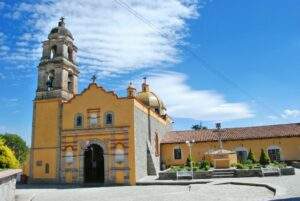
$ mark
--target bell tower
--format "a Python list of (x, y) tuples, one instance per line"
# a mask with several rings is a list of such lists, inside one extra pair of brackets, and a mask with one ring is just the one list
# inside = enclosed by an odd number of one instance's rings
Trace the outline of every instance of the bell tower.
[(63, 102), (71, 99), (77, 92), (77, 80), (79, 72), (76, 65), (76, 56), (77, 48), (74, 44), (74, 39), (70, 31), (65, 26), (64, 18), (61, 18), (57, 27), (52, 28), (47, 40), (43, 42), (43, 51), (38, 68), (38, 83), (35, 100), (33, 102), (32, 140), (31, 145), (30, 157), (29, 180), (32, 181), (45, 181), (60, 182), (61, 178), (61, 139), (62, 115)]
[(79, 72), (76, 63), (76, 58), (77, 48), (74, 44), (74, 39), (71, 33), (65, 26), (64, 18), (61, 18), (59, 22), (57, 27), (53, 28), (48, 36), (48, 40), (43, 42), (43, 51), (38, 68), (38, 84), (36, 94), (36, 99), (38, 100), (43, 99), (60, 98), (64, 100), (68, 100), (73, 97), (74, 94), (77, 94), (77, 80)]

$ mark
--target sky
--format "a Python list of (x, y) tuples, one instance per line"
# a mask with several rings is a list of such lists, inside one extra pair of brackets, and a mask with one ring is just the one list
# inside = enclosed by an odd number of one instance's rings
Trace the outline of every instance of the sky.
[(167, 113), (174, 119), (174, 130), (189, 130), (193, 124), (200, 124), (213, 129), (215, 122), (221, 122), (223, 127), (236, 127), (300, 122), (300, 11), (300, 2), (296, 0), (254, 0), (250, 1), (222, 0), (111, 0), (107, 1), (89, 0), (42, 0), (6, 1), (0, 0), (0, 132), (19, 133), (30, 145), (32, 120), (32, 101), (34, 100), (37, 80), (37, 68), (41, 55), (41, 42), (46, 40), (51, 28), (55, 27), (60, 17), (65, 16), (66, 27), (73, 33), (78, 50), (77, 60), (80, 72), (79, 91), (87, 87), (93, 74), (97, 75), (97, 83), (107, 89), (116, 91), (119, 96), (125, 96), (128, 84), (131, 80), (137, 89), (141, 88), (142, 78), (146, 76), (151, 89), (164, 101), (167, 107)]

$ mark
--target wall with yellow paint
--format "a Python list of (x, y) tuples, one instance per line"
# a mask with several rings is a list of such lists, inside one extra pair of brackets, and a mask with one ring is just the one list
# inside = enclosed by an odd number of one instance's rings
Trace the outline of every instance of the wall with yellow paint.
[[(59, 147), (58, 148), (59, 130), (59, 120), (61, 100), (57, 99), (52, 99), (50, 100), (45, 100), (35, 101), (35, 120), (33, 130), (34, 128), (34, 136), (32, 144), (32, 148), (31, 152), (33, 157), (31, 163), (32, 167), (32, 173), (33, 179), (56, 179), (57, 175), (57, 170), (56, 172), (57, 164), (57, 154)], [(47, 162), (49, 165), (49, 173), (45, 173), (45, 166)]]
[[(98, 128), (108, 128), (106, 129), (115, 128), (120, 128), (127, 127), (128, 129), (128, 151), (128, 164), (130, 168), (130, 172), (129, 177), (130, 184), (135, 184), (135, 169), (134, 146), (133, 113), (133, 99), (122, 98), (118, 98), (114, 93), (105, 91), (102, 87), (100, 87), (95, 84), (90, 84), (88, 88), (82, 93), (63, 105), (63, 124), (62, 129), (65, 131), (72, 130), (82, 130), (90, 128), (89, 124), (88, 115), (89, 117), (88, 111), (92, 109), (99, 110), (99, 124)], [(95, 134), (97, 133), (90, 134), (86, 133), (86, 134), (78, 136), (76, 133), (76, 140), (72, 138), (71, 141), (87, 141), (91, 139), (96, 139), (104, 142), (108, 142), (112, 140), (118, 140), (122, 141), (125, 136), (121, 134), (109, 133), (106, 134), (102, 133)], [(82, 114), (84, 118), (84, 126), (82, 129), (74, 127), (74, 118), (78, 113)], [(113, 112), (113, 126), (106, 126), (104, 122), (106, 112)], [(121, 179), (120, 178), (121, 173), (117, 173), (117, 179), (120, 184)], [(118, 164), (111, 164), (111, 161), (106, 161), (113, 166), (118, 166)], [(75, 166), (79, 169), (79, 162), (77, 159), (77, 163)], [(112, 154), (110, 149), (112, 148), (108, 147), (109, 154)], [(109, 160), (113, 160), (110, 157)]]
[[(300, 137), (290, 137), (288, 138), (279, 138), (261, 139), (245, 140), (227, 141), (223, 141), (223, 145), (224, 149), (230, 150), (234, 150), (237, 148), (244, 147), (249, 153), (250, 147), (254, 154), (257, 159), (259, 159), (261, 150), (262, 148), (266, 151), (268, 147), (273, 146), (278, 146), (281, 150), (281, 160), (300, 160)], [(181, 165), (185, 163), (187, 158), (189, 154), (189, 150), (188, 146), (184, 143), (177, 143), (172, 144), (161, 144), (161, 156), (163, 161), (168, 165)], [(219, 148), (219, 142), (198, 142), (193, 145), (192, 150), (192, 155), (195, 161), (199, 161), (203, 159), (205, 153), (210, 150)], [(178, 160), (174, 160), (174, 148), (181, 147), (182, 159)]]

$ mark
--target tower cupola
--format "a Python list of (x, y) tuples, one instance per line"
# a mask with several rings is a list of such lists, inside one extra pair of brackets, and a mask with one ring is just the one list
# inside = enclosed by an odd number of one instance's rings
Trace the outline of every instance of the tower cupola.
[(43, 51), (39, 66), (38, 67), (38, 84), (36, 96), (36, 99), (61, 98), (67, 100), (73, 97), (73, 95), (77, 93), (77, 80), (79, 72), (76, 63), (76, 58), (77, 48), (74, 43), (74, 38), (70, 31), (66, 28), (63, 16), (58, 23), (58, 26), (53, 28), (48, 36), (48, 40), (43, 42)]

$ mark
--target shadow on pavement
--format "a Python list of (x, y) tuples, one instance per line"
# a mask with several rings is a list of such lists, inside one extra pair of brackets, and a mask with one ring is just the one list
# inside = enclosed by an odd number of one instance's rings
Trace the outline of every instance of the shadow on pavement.
[(100, 187), (121, 187), (126, 185), (109, 185), (101, 183), (88, 183), (86, 184), (18, 184), (16, 185), (16, 189), (66, 189), (83, 188)]
[(278, 199), (274, 199), (271, 201), (300, 201), (300, 197), (293, 197), (289, 198)]

